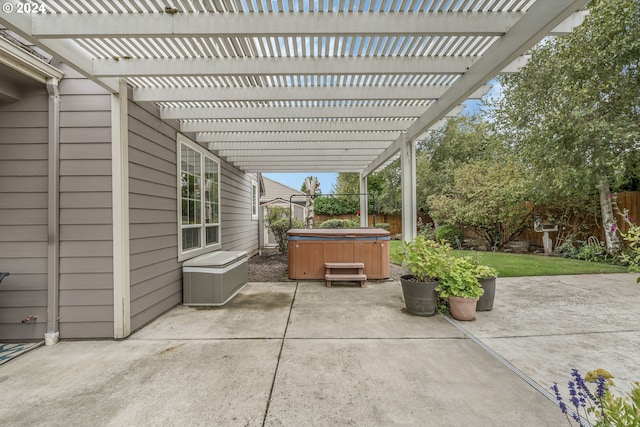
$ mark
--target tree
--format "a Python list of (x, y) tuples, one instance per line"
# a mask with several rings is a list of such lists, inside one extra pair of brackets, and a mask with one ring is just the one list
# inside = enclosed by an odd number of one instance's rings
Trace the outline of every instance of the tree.
[(530, 62), (517, 73), (503, 78), (504, 96), (496, 111), (496, 118), (502, 130), (510, 134), (518, 150), (545, 179), (547, 193), (571, 197), (579, 193), (594, 194), (596, 189), (599, 196), (601, 214), (609, 251), (615, 252), (619, 245), (610, 198), (610, 185), (619, 180), (622, 171), (637, 171), (637, 166), (623, 167), (640, 149), (640, 4), (637, 0), (594, 0), (590, 5), (590, 14), (582, 25), (566, 36), (549, 39), (532, 51)]
[(428, 200), (429, 212), (433, 219), (442, 224), (449, 224), (472, 230), (491, 247), (499, 248), (522, 232), (530, 222), (530, 209), (527, 205), (530, 190), (528, 177), (522, 167), (515, 161), (506, 159), (496, 161), (488, 160), (476, 160), (465, 164), (456, 169), (453, 174), (453, 184), (447, 193), (430, 196)]
[(452, 184), (454, 173), (459, 167), (471, 161), (483, 159), (494, 159), (502, 155), (505, 147), (492, 129), (492, 125), (480, 115), (462, 116), (450, 118), (442, 128), (428, 134), (426, 139), (417, 143), (416, 151), (417, 175), (417, 203), (420, 210), (428, 211), (427, 198), (432, 195), (444, 193)]

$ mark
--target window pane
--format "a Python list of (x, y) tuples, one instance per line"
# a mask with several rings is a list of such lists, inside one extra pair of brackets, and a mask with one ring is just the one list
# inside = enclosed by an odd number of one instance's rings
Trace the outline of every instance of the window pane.
[(218, 163), (208, 158), (205, 158), (205, 223), (216, 224), (219, 222), (218, 213), (218, 192), (219, 172)]
[(206, 229), (206, 244), (208, 245), (216, 243), (220, 242), (219, 241), (219, 226), (215, 225), (217, 226), (207, 226)]
[(257, 184), (253, 183), (252, 186), (252, 214), (253, 216), (257, 215), (257, 200), (258, 194), (257, 196), (258, 191)]
[(200, 238), (201, 228), (197, 227), (198, 228), (190, 228), (182, 230), (182, 242), (183, 250), (187, 250), (200, 247), (201, 246), (200, 242)]
[(217, 204), (211, 203), (206, 203), (205, 206), (205, 223), (210, 224), (216, 224), (219, 222), (218, 217), (218, 208)]

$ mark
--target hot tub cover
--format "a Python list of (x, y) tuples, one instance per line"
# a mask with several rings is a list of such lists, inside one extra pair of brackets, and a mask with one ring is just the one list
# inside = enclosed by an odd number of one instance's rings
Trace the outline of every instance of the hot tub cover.
[(315, 229), (290, 229), (288, 232), (288, 236), (290, 240), (301, 240), (324, 239), (339, 239), (378, 240), (390, 240), (390, 234), (388, 231), (378, 228), (341, 228), (329, 229), (317, 228)]

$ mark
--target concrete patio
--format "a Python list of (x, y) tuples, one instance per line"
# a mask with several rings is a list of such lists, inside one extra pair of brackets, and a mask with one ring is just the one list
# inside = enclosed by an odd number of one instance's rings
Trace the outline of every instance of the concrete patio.
[(122, 426), (129, 425), (314, 426), (352, 425), (365, 426), (415, 425), (426, 426), (567, 426), (565, 418), (543, 392), (555, 381), (565, 385), (572, 367), (585, 371), (601, 367), (615, 374), (618, 392), (628, 390), (630, 382), (640, 380), (640, 326), (637, 321), (640, 291), (633, 274), (498, 279), (494, 311), (478, 313), (476, 321), (458, 323), (439, 316), (423, 318), (406, 314), (398, 282), (369, 282), (367, 288), (338, 285), (329, 289), (321, 282), (250, 283), (233, 301), (221, 308), (194, 308), (179, 306), (124, 341), (64, 341), (54, 346), (39, 348), (0, 367), (0, 424), (15, 426)]

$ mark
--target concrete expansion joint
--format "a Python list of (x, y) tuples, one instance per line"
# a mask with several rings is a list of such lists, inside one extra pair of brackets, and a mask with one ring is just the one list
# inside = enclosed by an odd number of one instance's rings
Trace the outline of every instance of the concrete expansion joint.
[(264, 413), (262, 424), (263, 427), (265, 426), (269, 411), (274, 389), (279, 367), (284, 345), (286, 338), (288, 328), (291, 322), (291, 316), (296, 298), (297, 293), (299, 285), (299, 282), (296, 282), (295, 288), (289, 309), (289, 311), (283, 335), (281, 339), (281, 343), (278, 355), (270, 389)]

